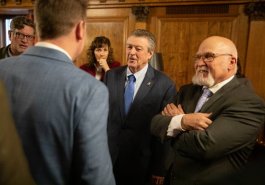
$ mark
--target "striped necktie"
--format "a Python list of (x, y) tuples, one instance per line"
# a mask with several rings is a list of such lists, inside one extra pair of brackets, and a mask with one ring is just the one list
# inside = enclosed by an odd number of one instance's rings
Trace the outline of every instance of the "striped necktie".
[(133, 101), (133, 100), (135, 85), (134, 85), (136, 80), (135, 76), (132, 74), (128, 76), (128, 79), (127, 84), (125, 89), (124, 98), (125, 112), (126, 116), (128, 112)]
[(199, 112), (203, 105), (209, 98), (213, 93), (207, 88), (204, 88), (203, 91), (203, 93), (200, 98), (197, 104), (194, 112)]

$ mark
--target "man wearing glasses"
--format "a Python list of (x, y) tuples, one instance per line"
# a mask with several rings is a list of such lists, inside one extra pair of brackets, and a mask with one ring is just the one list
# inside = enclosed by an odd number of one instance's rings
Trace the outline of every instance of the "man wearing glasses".
[(253, 150), (259, 130), (264, 123), (265, 108), (264, 101), (256, 95), (249, 85), (243, 82), (236, 76), (237, 70), (237, 62), (238, 54), (235, 44), (230, 40), (226, 38), (218, 36), (211, 36), (203, 41), (200, 45), (194, 60), (195, 74), (192, 79), (193, 84), (184, 85), (180, 89), (175, 103), (168, 104), (164, 109), (161, 114), (155, 116), (152, 121), (151, 132), (162, 139), (169, 138), (175, 156), (172, 160), (171, 170), (169, 174), (169, 184), (188, 185), (204, 185), (217, 184), (220, 179), (224, 179), (235, 174), (243, 169), (249, 157)]
[(34, 22), (30, 19), (27, 18), (23, 16), (17, 16), (12, 19), (10, 26), (9, 34), (9, 38), (11, 42), (12, 43), (7, 46), (2, 48), (0, 48), (0, 59), (6, 58), (8, 57), (20, 55), (22, 53), (29, 47), (34, 45), (35, 37), (35, 29)]

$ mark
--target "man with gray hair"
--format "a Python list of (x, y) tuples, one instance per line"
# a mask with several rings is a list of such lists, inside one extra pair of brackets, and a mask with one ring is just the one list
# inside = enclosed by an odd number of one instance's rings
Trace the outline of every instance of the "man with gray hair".
[(163, 157), (164, 145), (150, 135), (150, 122), (153, 116), (161, 112), (164, 106), (172, 100), (176, 94), (176, 90), (174, 82), (163, 73), (155, 69), (148, 63), (154, 53), (156, 44), (156, 40), (153, 34), (146, 30), (138, 29), (131, 33), (126, 42), (126, 49), (127, 65), (109, 70), (106, 74), (104, 81), (109, 90), (110, 96), (110, 108), (108, 124), (108, 134), (110, 151), (114, 168), (114, 173), (117, 185), (143, 185), (150, 184), (152, 179), (154, 184), (163, 184), (164, 169), (163, 162)]
[(20, 55), (22, 53), (29, 47), (34, 45), (35, 39), (35, 26), (33, 20), (30, 19), (25, 16), (17, 16), (12, 19), (12, 20), (10, 24), (10, 29), (8, 33), (9, 34), (9, 38), (11, 43), (7, 46), (2, 48), (0, 48), (0, 59), (6, 58), (8, 57)]
[(76, 67), (73, 62), (82, 52), (86, 38), (86, 22), (87, 0), (36, 0), (34, 3), (34, 17), (36, 21), (38, 40), (35, 46), (32, 47), (18, 56), (4, 59), (0, 62), (0, 78), (5, 83), (8, 93), (17, 130), (23, 146), (32, 176), (38, 185), (115, 185), (111, 161), (108, 148), (107, 135), (107, 120), (109, 107), (108, 100), (109, 95), (106, 86), (82, 70)]

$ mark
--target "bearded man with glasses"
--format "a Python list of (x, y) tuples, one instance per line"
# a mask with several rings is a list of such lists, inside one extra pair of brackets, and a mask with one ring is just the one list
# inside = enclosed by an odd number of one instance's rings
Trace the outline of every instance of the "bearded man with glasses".
[(254, 93), (253, 89), (237, 76), (238, 66), (237, 62), (238, 56), (237, 50), (235, 44), (230, 40), (226, 38), (218, 36), (212, 36), (205, 39), (200, 45), (195, 58), (194, 64), (195, 74), (192, 79), (192, 83), (181, 87), (179, 91), (175, 102), (167, 105), (162, 112), (153, 118), (151, 126), (151, 132), (155, 135), (159, 137), (164, 141), (169, 139), (174, 156), (171, 161), (171, 167), (165, 184), (176, 185), (204, 185), (217, 184), (222, 179), (226, 179), (238, 173), (243, 170), (254, 148), (258, 134), (264, 123), (265, 107), (264, 101)]
[(8, 57), (20, 55), (22, 53), (29, 47), (34, 45), (35, 39), (35, 26), (33, 20), (30, 19), (24, 16), (17, 16), (12, 19), (10, 26), (9, 34), (9, 38), (11, 42), (12, 43), (7, 46), (2, 48), (0, 48), (0, 59), (6, 58)]

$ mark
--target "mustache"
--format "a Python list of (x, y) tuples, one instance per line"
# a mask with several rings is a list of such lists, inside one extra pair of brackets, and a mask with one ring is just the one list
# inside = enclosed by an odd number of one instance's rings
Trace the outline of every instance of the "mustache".
[(209, 72), (208, 68), (204, 66), (202, 66), (197, 68), (196, 69), (196, 73), (203, 72)]

